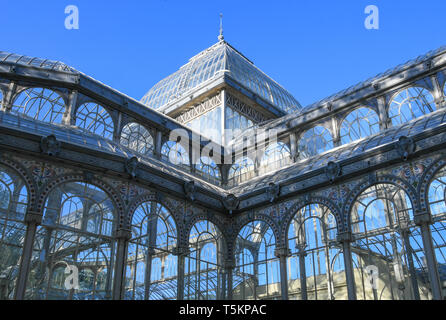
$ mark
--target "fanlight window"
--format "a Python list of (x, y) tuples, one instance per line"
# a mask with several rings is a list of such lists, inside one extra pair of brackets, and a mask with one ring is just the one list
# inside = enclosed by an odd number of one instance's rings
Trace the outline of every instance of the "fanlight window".
[(199, 163), (196, 166), (196, 170), (200, 172), (209, 177), (214, 177), (212, 178), (220, 179), (220, 174), (218, 166), (216, 164), (211, 158), (203, 156), (199, 159)]
[(237, 159), (235, 163), (232, 166), (229, 172), (229, 180), (233, 180), (232, 181), (233, 184), (237, 184), (247, 180), (247, 179), (251, 178), (254, 174), (254, 163), (251, 159), (247, 157), (242, 157), (244, 158)]
[(389, 116), (394, 126), (399, 125), (432, 112), (436, 109), (433, 95), (426, 89), (419, 87), (410, 87), (399, 92), (393, 99), (389, 108)]
[(288, 233), (288, 245), (292, 255), (288, 259), (288, 278), (289, 294), (291, 299), (328, 300), (333, 300), (337, 296), (342, 297), (343, 293), (335, 291), (345, 282), (344, 265), (340, 248), (329, 242), (336, 239), (336, 221), (334, 216), (328, 208), (322, 205), (316, 204), (310, 204), (300, 209), (293, 218), (289, 226)]
[(225, 296), (224, 287), (225, 289), (222, 267), (224, 247), (225, 246), (222, 233), (212, 222), (205, 220), (200, 220), (192, 228), (189, 237), (189, 254), (185, 260), (185, 276), (184, 274), (185, 287), (184, 298), (187, 300), (210, 300), (221, 299)]
[(26, 227), (23, 221), (26, 213), (28, 197), (27, 189), (22, 179), (14, 172), (6, 167), (0, 166), (0, 253), (0, 275), (3, 288), (0, 294), (0, 299), (13, 299), (16, 282), (18, 274), (26, 230)]
[(142, 300), (155, 300), (176, 299), (177, 295), (177, 257), (172, 254), (173, 250), (176, 246), (177, 242), (177, 232), (175, 223), (168, 209), (157, 202), (149, 201), (138, 206), (133, 215), (131, 227), (132, 237), (129, 242), (128, 248), (126, 268), (126, 284), (125, 299)]
[(76, 115), (76, 126), (103, 137), (109, 139), (113, 138), (114, 127), (113, 120), (110, 115), (108, 111), (102, 106), (98, 104), (89, 102), (82, 105), (78, 108)]
[[(420, 245), (422, 241), (420, 231), (413, 223), (413, 211), (410, 199), (406, 192), (398, 186), (391, 184), (377, 184), (363, 191), (358, 197), (352, 209), (351, 216), (352, 230), (354, 234), (355, 241), (352, 245), (354, 272), (358, 299), (386, 300), (390, 299), (397, 300), (417, 299), (417, 297), (425, 298), (425, 294), (429, 291), (426, 284), (427, 275), (423, 259), (424, 253)], [(375, 286), (370, 286), (367, 281), (367, 273), (376, 272), (376, 267), (378, 270), (377, 279), (374, 280)]]
[(277, 142), (272, 144), (267, 147), (263, 156), (261, 162), (260, 166), (266, 170), (266, 171), (270, 171), (281, 168), (291, 163), (291, 154), (290, 149), (287, 144), (281, 142)]
[(276, 242), (273, 232), (270, 226), (263, 221), (256, 220), (251, 222), (244, 226), (237, 237), (235, 253), (236, 264), (233, 276), (233, 299), (251, 300), (272, 299), (280, 299), (280, 265), (278, 260), (275, 256)]
[(171, 141), (167, 141), (163, 146), (161, 152), (161, 153), (166, 160), (173, 164), (183, 166), (188, 166), (190, 165), (189, 156), (188, 152), (186, 150), (180, 143)]
[(299, 154), (301, 159), (309, 158), (315, 156), (328, 150), (333, 149), (333, 140), (329, 130), (321, 126), (317, 126), (304, 133), (302, 137), (299, 142)]
[[(58, 186), (51, 191), (46, 200), (42, 225), (38, 227), (34, 242), (32, 261), (36, 261), (32, 265), (27, 284), (26, 299), (89, 299), (111, 299), (113, 283), (113, 272), (115, 257), (116, 243), (112, 236), (115, 228), (116, 211), (113, 202), (103, 190), (93, 185), (83, 182), (67, 182)], [(71, 266), (79, 272), (79, 289), (69, 286), (60, 287), (60, 265)]]
[(51, 90), (43, 88), (30, 88), (25, 90), (24, 90), (18, 95), (13, 104), (11, 112), (18, 114), (22, 114), (33, 119), (53, 123), (62, 123), (63, 116), (65, 112), (65, 104), (63, 98), (57, 93)]
[(153, 143), (153, 139), (151, 135), (147, 129), (143, 126), (137, 123), (130, 123), (126, 125), (122, 128), (120, 143), (124, 146), (129, 148), (141, 154), (146, 155), (152, 152), (154, 147)]
[(342, 123), (340, 130), (341, 144), (347, 144), (353, 141), (370, 136), (374, 134), (379, 133), (379, 118), (376, 112), (371, 109), (366, 107), (362, 107), (352, 112), (346, 117)]

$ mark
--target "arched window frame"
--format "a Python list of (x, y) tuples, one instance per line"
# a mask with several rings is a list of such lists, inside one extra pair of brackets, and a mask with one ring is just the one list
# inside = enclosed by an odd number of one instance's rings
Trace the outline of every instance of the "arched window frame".
[(11, 112), (15, 114), (20, 114), (31, 119), (50, 123), (61, 124), (63, 121), (63, 117), (66, 111), (66, 102), (60, 94), (53, 90), (47, 88), (35, 87), (27, 88), (19, 92), (15, 97), (12, 105)]
[(25, 182), (17, 172), (5, 166), (0, 165), (0, 231), (0, 247), (1, 251), (0, 266), (0, 273), (3, 287), (1, 295), (1, 299), (7, 300), (14, 299), (14, 295), (16, 288), (16, 284), (19, 272), (19, 268), (25, 240), (26, 230), (26, 225), (24, 221), (28, 205), (29, 195), (28, 188)]
[[(202, 300), (200, 299), (210, 300), (221, 299), (224, 293), (223, 288), (222, 267), (225, 247), (225, 243), (223, 235), (220, 229), (215, 224), (208, 220), (199, 220), (192, 227), (189, 234), (189, 253), (185, 261), (185, 287), (184, 296), (185, 300)], [(207, 250), (202, 250), (207, 247)], [(208, 256), (214, 254), (213, 256)]]
[(427, 88), (416, 86), (410, 86), (397, 92), (390, 100), (388, 111), (389, 118), (393, 126), (397, 126), (432, 112), (436, 110), (435, 100), (433, 95)]
[[(115, 204), (107, 192), (94, 184), (78, 181), (68, 181), (55, 186), (48, 194), (45, 200), (42, 224), (38, 226), (33, 245), (33, 256), (39, 257), (39, 263), (33, 264), (29, 273), (25, 299), (112, 299), (114, 261), (116, 252), (116, 241), (114, 237), (117, 223), (117, 212)], [(78, 270), (80, 289), (65, 287), (61, 290), (57, 288), (52, 288), (52, 275), (51, 270), (61, 261)], [(73, 208), (70, 203), (73, 199), (81, 201), (82, 205), (74, 204)], [(90, 283), (92, 287), (84, 287), (84, 283)], [(74, 215), (74, 219), (68, 219), (70, 215)], [(97, 225), (91, 229), (92, 222)]]
[(229, 181), (231, 181), (235, 185), (242, 182), (246, 181), (254, 175), (254, 170), (255, 166), (253, 160), (252, 161), (249, 157), (244, 157), (237, 159), (231, 167), (229, 171)]
[(97, 103), (93, 102), (86, 102), (79, 106), (76, 111), (75, 122), (76, 126), (89, 132), (100, 136), (107, 139), (112, 140), (114, 135), (114, 122), (112, 117), (109, 111), (103, 106)]
[(213, 178), (217, 180), (221, 180), (220, 171), (216, 163), (209, 157), (204, 156), (200, 157), (199, 162), (195, 167), (197, 171), (201, 173), (207, 177)]
[[(278, 259), (275, 255), (276, 244), (276, 240), (272, 227), (262, 220), (255, 220), (249, 222), (242, 227), (237, 237), (235, 251), (235, 262), (233, 290), (236, 299), (280, 299), (281, 295), (280, 290), (280, 264)], [(240, 274), (240, 270), (244, 271), (248, 270), (253, 272)], [(244, 259), (250, 254), (253, 260)], [(264, 285), (264, 290), (258, 290), (256, 289)]]
[(310, 158), (317, 155), (325, 152), (334, 148), (333, 137), (331, 133), (328, 129), (320, 125), (318, 125), (304, 132), (301, 137), (298, 144), (299, 158), (302, 159)]
[[(299, 209), (293, 217), (288, 227), (288, 246), (292, 254), (288, 259), (288, 274), (289, 294), (294, 299), (302, 299), (304, 293), (309, 300), (329, 300), (336, 299), (339, 293), (342, 297), (342, 292), (338, 293), (337, 287), (343, 281), (339, 279), (345, 278), (344, 269), (344, 261), (338, 257), (342, 254), (342, 249), (333, 245), (336, 239), (337, 229), (336, 220), (334, 215), (329, 208), (321, 204), (315, 203), (311, 203)], [(301, 281), (305, 281), (307, 285), (307, 292), (303, 293), (301, 288), (299, 292)], [(302, 264), (301, 259), (305, 265), (305, 273), (300, 269)]]
[(172, 141), (168, 140), (170, 141), (165, 142), (162, 147), (161, 152), (163, 158), (173, 164), (176, 165), (184, 167), (190, 167), (190, 162), (189, 155), (186, 149), (181, 143)]
[[(172, 214), (168, 208), (159, 202), (153, 201), (145, 201), (138, 206), (132, 215), (131, 229), (132, 235), (128, 245), (126, 268), (126, 284), (125, 299), (138, 300), (151, 300), (176, 299), (177, 295), (177, 257), (172, 254), (177, 245), (178, 237), (177, 224)], [(170, 272), (165, 272), (167, 268)], [(155, 263), (160, 262), (159, 266)]]
[[(365, 106), (361, 106), (351, 112), (342, 120), (339, 133), (340, 132), (339, 136), (341, 140), (342, 145), (373, 135), (379, 133), (380, 129), (379, 123), (379, 117), (375, 110), (369, 107)], [(360, 124), (367, 124), (365, 126)]]
[(260, 163), (260, 167), (266, 172), (271, 171), (282, 168), (287, 165), (291, 163), (291, 152), (290, 148), (286, 143), (279, 141), (271, 144), (266, 148), (263, 156)]
[(154, 146), (153, 138), (149, 131), (142, 125), (138, 123), (134, 122), (130, 122), (125, 125), (121, 132), (120, 144), (132, 150), (144, 155), (148, 155), (153, 152)]
[[(387, 299), (397, 300), (402, 299), (414, 299), (414, 290), (413, 283), (416, 282), (422, 299), (426, 299), (424, 295), (429, 291), (424, 280), (427, 276), (427, 272), (423, 259), (424, 254), (422, 246), (422, 239), (420, 229), (413, 223), (413, 204), (407, 192), (399, 185), (386, 182), (372, 185), (363, 190), (355, 199), (350, 216), (353, 237), (355, 240), (352, 244), (352, 254), (354, 269), (357, 295), (358, 299), (376, 300)], [(387, 278), (379, 277), (374, 288), (367, 284), (367, 275), (370, 267), (378, 267), (380, 274), (386, 274)], [(379, 223), (373, 223), (374, 217), (383, 217)], [(412, 274), (419, 274), (424, 276), (413, 278)], [(379, 201), (382, 206), (372, 206)], [(383, 211), (375, 214), (376, 210)]]

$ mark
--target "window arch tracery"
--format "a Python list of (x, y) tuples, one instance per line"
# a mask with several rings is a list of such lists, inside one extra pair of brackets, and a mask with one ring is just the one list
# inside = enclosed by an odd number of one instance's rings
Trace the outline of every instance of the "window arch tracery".
[(10, 112), (17, 114), (22, 114), (32, 119), (52, 123), (62, 123), (63, 117), (66, 109), (64, 99), (59, 94), (52, 90), (44, 88), (29, 88), (20, 92), (15, 99)]
[(427, 89), (420, 87), (409, 87), (398, 92), (392, 100), (389, 107), (389, 118), (391, 121), (393, 126), (396, 126), (411, 121), (411, 120), (432, 112), (436, 110), (435, 101), (434, 97)]
[(268, 172), (282, 168), (287, 165), (291, 163), (291, 152), (289, 146), (285, 143), (279, 141), (272, 144), (267, 147), (263, 156), (260, 163), (261, 171), (264, 172)]
[(229, 181), (233, 184), (231, 185), (236, 185), (240, 183), (245, 181), (250, 178), (254, 175), (254, 163), (250, 158), (246, 157), (241, 157), (243, 158), (236, 159), (235, 163), (232, 165), (229, 171)]
[(304, 133), (301, 138), (298, 145), (299, 153), (299, 158), (304, 159), (309, 158), (315, 156), (331, 149), (334, 147), (333, 140), (332, 136), (329, 130), (322, 126), (315, 126)]
[(190, 166), (189, 154), (185, 148), (178, 142), (171, 141), (167, 141), (162, 147), (161, 153), (164, 159), (168, 161), (173, 164), (181, 166), (188, 167)]
[(111, 116), (108, 111), (104, 107), (99, 104), (91, 102), (82, 104), (77, 110), (76, 115), (76, 126), (80, 128), (84, 129), (90, 132), (111, 140), (113, 138), (114, 130), (114, 125), (113, 120)]
[(215, 162), (210, 158), (205, 156), (201, 156), (203, 157), (200, 157), (199, 162), (196, 166), (196, 170), (208, 177), (213, 178), (217, 180), (220, 180), (220, 172), (218, 167)]
[(149, 131), (143, 126), (137, 123), (133, 122), (125, 125), (122, 130), (121, 134), (120, 143), (124, 146), (129, 148), (141, 154), (146, 155), (151, 154), (154, 148), (153, 139)]
[(343, 121), (341, 125), (340, 132), (341, 144), (347, 144), (353, 141), (370, 136), (374, 134), (379, 133), (379, 118), (376, 112), (370, 108), (366, 107), (362, 107), (355, 110), (348, 114)]

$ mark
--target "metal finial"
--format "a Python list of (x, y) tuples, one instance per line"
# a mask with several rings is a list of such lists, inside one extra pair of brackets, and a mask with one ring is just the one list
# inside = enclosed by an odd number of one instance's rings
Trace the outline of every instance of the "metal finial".
[(224, 14), (220, 13), (220, 33), (218, 37), (218, 38), (220, 41), (224, 40), (223, 31), (223, 15)]

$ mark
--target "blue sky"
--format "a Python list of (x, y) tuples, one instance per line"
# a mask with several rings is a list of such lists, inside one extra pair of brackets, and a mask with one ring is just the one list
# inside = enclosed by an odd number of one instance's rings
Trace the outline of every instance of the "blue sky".
[[(187, 62), (189, 58), (217, 42), (219, 26), (219, 12), (224, 13), (224, 29), (225, 39), (294, 95), (303, 105), (307, 105), (377, 74), (417, 56), (446, 44), (446, 29), (444, 25), (444, 14), (446, 10), (446, 1), (442, 0), (376, 0), (300, 1), (292, 0), (258, 1), (230, 0), (213, 1), (155, 0), (141, 1), (63, 0), (43, 1), (3, 0), (0, 16), (0, 50), (63, 61), (77, 69), (137, 99), (141, 98), (152, 86)], [(377, 5), (380, 11), (380, 30), (367, 30), (364, 26), (365, 15), (364, 10), (368, 4)], [(79, 30), (65, 30), (65, 6), (72, 4), (79, 8)]]

